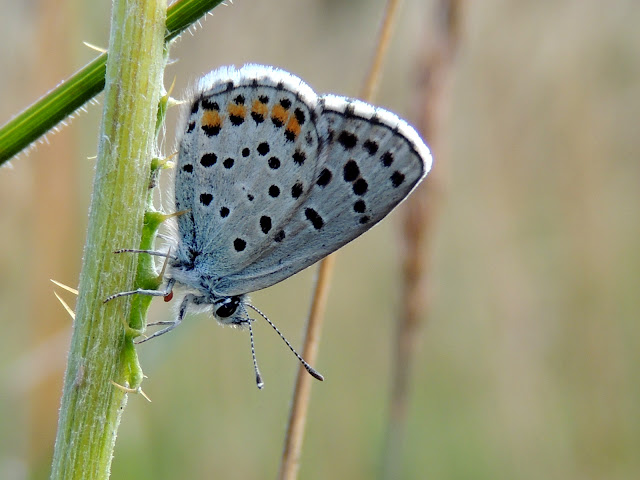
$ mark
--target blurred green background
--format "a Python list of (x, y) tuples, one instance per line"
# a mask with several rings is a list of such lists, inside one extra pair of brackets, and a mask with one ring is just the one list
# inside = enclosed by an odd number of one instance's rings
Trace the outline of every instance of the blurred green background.
[[(403, 479), (640, 479), (640, 284), (640, 27), (640, 3), (634, 0), (533, 2), (490, 0), (466, 3), (448, 113), (441, 130), (435, 164), (444, 194), (434, 235), (428, 311), (412, 384), (409, 425), (403, 455)], [(0, 479), (48, 478), (71, 321), (54, 296), (50, 277), (75, 287), (80, 269), (94, 161), (101, 107), (91, 106), (68, 126), (0, 172), (0, 313), (3, 323), (0, 345)], [(256, 323), (257, 356), (267, 387), (259, 392), (254, 384), (247, 334), (217, 326), (211, 317), (191, 315), (175, 332), (138, 348), (147, 379), (142, 386), (154, 403), (132, 396), (120, 429), (112, 470), (114, 478), (274, 478), (278, 468), (297, 362), (269, 327)], [(314, 384), (300, 478), (374, 479), (380, 468), (389, 392), (394, 318), (399, 306), (398, 215), (340, 251), (317, 367), (327, 381)], [(278, 65), (298, 75), (318, 91), (357, 96), (368, 67), (384, 5), (383, 0), (318, 0), (258, 2), (238, 0), (216, 9), (193, 35), (186, 33), (171, 49), (173, 64), (166, 69), (166, 85), (176, 78), (177, 97), (200, 75), (220, 65), (256, 62)], [(107, 46), (111, 2), (1, 0), (0, 25), (0, 124), (96, 56), (81, 41)], [(416, 118), (416, 63), (431, 47), (434, 8), (431, 1), (405, 0), (376, 102), (411, 120)], [(300, 345), (314, 269), (252, 296), (255, 304), (273, 319), (294, 345)], [(172, 306), (156, 300), (149, 315), (152, 322), (172, 317)], [(170, 113), (164, 150), (171, 153), (176, 112)], [(73, 305), (73, 295), (61, 293)]]

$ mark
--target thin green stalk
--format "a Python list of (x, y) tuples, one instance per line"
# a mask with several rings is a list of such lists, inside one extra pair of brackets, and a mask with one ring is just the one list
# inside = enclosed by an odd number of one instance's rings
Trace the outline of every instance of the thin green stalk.
[[(103, 90), (105, 83), (105, 77), (107, 54), (104, 53), (8, 122), (0, 130), (0, 166), (50, 130)], [(220, 4), (224, 0), (182, 0), (172, 5), (167, 11), (164, 39), (167, 44), (192, 25), (209, 11)]]
[(51, 479), (108, 479), (117, 431), (127, 395), (110, 383), (131, 377), (131, 368), (136, 369), (137, 357), (123, 326), (123, 320), (129, 318), (130, 302), (122, 298), (104, 305), (103, 300), (111, 293), (125, 290), (132, 285), (136, 272), (136, 258), (131, 255), (115, 255), (114, 250), (140, 243), (151, 163), (154, 152), (157, 111), (161, 93), (164, 64), (166, 0), (114, 0), (111, 24), (110, 53), (106, 68), (104, 108), (87, 238), (80, 281), (75, 323), (66, 373), (51, 475)]

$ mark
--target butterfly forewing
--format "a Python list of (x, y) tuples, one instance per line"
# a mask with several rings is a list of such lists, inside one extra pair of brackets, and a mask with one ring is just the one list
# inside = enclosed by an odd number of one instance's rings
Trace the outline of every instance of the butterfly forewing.
[(308, 169), (315, 172), (314, 180), (306, 193), (304, 202), (295, 205), (282, 229), (285, 234), (283, 241), (264, 244), (265, 248), (252, 263), (220, 280), (217, 288), (225, 294), (245, 293), (270, 286), (302, 270), (362, 234), (378, 222), (406, 197), (428, 171), (431, 161), (430, 153), (413, 128), (391, 113), (362, 102), (334, 96), (325, 96), (320, 101), (321, 114), (317, 123), (319, 132), (327, 140), (322, 142), (322, 149), (315, 161), (315, 166), (309, 165)]

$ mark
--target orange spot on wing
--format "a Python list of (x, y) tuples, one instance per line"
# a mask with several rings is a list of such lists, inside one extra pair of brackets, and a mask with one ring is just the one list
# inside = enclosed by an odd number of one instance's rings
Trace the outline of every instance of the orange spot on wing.
[(220, 127), (222, 123), (222, 120), (217, 110), (205, 110), (202, 116), (201, 124), (206, 127)]
[(237, 117), (244, 118), (246, 113), (246, 110), (244, 105), (233, 104), (229, 104), (228, 109), (229, 115)]
[(252, 113), (255, 113), (266, 117), (266, 116), (268, 112), (267, 105), (263, 103), (258, 100), (253, 101), (252, 109)]
[(301, 129), (301, 127), (296, 118), (293, 114), (289, 120), (289, 121), (286, 126), (286, 131), (290, 133), (296, 138), (293, 139), (297, 138), (300, 133)]
[(288, 110), (286, 109), (280, 105), (275, 105), (272, 110), (271, 115), (271, 119), (275, 119), (284, 125), (286, 122), (288, 118), (289, 114)]

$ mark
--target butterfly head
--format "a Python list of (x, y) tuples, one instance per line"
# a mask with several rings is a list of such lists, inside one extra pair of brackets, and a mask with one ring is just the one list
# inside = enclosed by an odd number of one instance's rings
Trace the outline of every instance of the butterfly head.
[(213, 303), (213, 314), (215, 319), (220, 323), (224, 325), (242, 326), (246, 326), (250, 320), (244, 307), (245, 295), (224, 297), (216, 299)]

